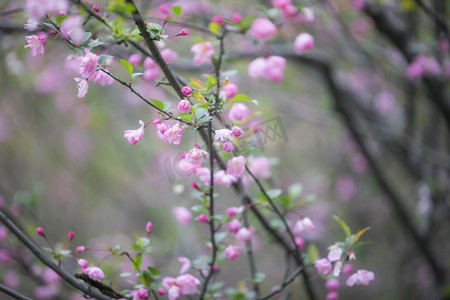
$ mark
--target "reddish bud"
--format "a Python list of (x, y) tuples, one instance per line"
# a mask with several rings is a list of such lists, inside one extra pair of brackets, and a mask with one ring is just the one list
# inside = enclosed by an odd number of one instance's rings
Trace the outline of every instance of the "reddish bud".
[(199, 221), (202, 223), (207, 223), (209, 220), (208, 216), (204, 215), (206, 214), (202, 214), (198, 216), (197, 219)]
[(56, 34), (56, 31), (52, 29), (50, 30), (50, 34)]
[(93, 5), (92, 8), (93, 11), (97, 13), (101, 12), (100, 11), (100, 7), (97, 5)]
[(76, 252), (79, 253), (84, 252), (86, 250), (84, 246), (79, 246), (76, 248)]
[(37, 234), (41, 236), (44, 236), (44, 229), (41, 227), (37, 227), (36, 230)]
[(188, 29), (182, 29), (179, 33), (179, 35), (183, 36), (187, 36), (189, 33)]
[(158, 292), (159, 295), (164, 295), (165, 294), (165, 290), (163, 288), (159, 288), (157, 292)]
[(195, 181), (193, 182), (192, 183), (192, 187), (197, 190), (200, 191), (201, 191), (197, 183)]
[(211, 21), (216, 23), (223, 24), (225, 21), (223, 17), (219, 16), (214, 16), (211, 20)]
[(182, 93), (187, 96), (187, 95), (191, 94), (192, 90), (193, 89), (189, 86), (184, 86), (181, 90)]
[(68, 233), (69, 240), (72, 241), (75, 236), (75, 233), (71, 231)]
[(146, 227), (146, 232), (150, 234), (152, 232), (152, 228), (153, 228), (152, 222), (148, 221), (150, 222), (147, 222)]

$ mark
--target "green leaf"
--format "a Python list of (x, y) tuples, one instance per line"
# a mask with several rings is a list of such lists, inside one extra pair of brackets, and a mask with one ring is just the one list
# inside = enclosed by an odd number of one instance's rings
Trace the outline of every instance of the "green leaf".
[(147, 23), (147, 27), (150, 31), (155, 33), (155, 34), (159, 33), (162, 29), (162, 26), (160, 24), (156, 23)]
[(135, 257), (133, 261), (133, 269), (137, 271), (139, 271), (139, 270), (142, 265), (142, 256), (139, 252)]
[(239, 94), (235, 96), (231, 99), (230, 104), (237, 101), (246, 101), (250, 102), (251, 100), (247, 95), (241, 94)]
[(91, 38), (92, 34), (91, 32), (85, 32), (83, 36), (82, 43), (83, 44), (85, 43)]
[(361, 236), (367, 231), (371, 229), (371, 227), (367, 227), (357, 232), (354, 236), (352, 240), (352, 244), (356, 243)]
[(171, 105), (171, 103), (169, 102), (165, 102), (163, 103), (164, 105), (164, 110), (167, 111), (170, 109)]
[(258, 284), (261, 283), (262, 283), (266, 276), (264, 273), (258, 272), (255, 275), (254, 279), (253, 277), (253, 282)]
[(298, 183), (295, 183), (289, 187), (289, 192), (288, 190), (289, 197), (293, 200), (294, 200), (299, 197), (303, 189), (303, 188), (302, 184)]
[(220, 24), (215, 22), (210, 22), (208, 28), (209, 26), (209, 30), (213, 33), (217, 35), (219, 32), (221, 24), (220, 26)]
[(99, 58), (98, 63), (101, 64), (105, 61), (111, 59), (112, 59), (113, 56), (107, 55), (100, 55)]
[(256, 105), (256, 106), (260, 106), (259, 102), (257, 101), (259, 100), (254, 99), (250, 101)]
[(192, 211), (205, 214), (206, 215), (210, 214), (209, 213), (207, 208), (201, 205), (196, 205), (191, 208)]
[(268, 190), (267, 193), (268, 196), (273, 199), (276, 198), (282, 194), (282, 190), (280, 189), (270, 189), (272, 190)]
[(137, 77), (143, 75), (143, 73), (134, 73), (132, 74), (131, 75), (131, 79), (133, 80)]
[(148, 266), (147, 269), (152, 275), (154, 277), (159, 275), (160, 273), (158, 269), (154, 267)]
[(185, 113), (181, 114), (177, 117), (180, 119), (190, 122), (192, 121), (191, 117), (188, 113)]
[(55, 30), (57, 32), (59, 32), (58, 28), (52, 24), (50, 23), (44, 23), (42, 24), (49, 28)]
[(171, 8), (175, 15), (180, 16), (182, 12), (182, 8), (179, 6), (174, 6)]
[(90, 43), (87, 45), (91, 48), (93, 48), (99, 46), (103, 44), (103, 42), (99, 41), (95, 41)]
[(225, 232), (219, 232), (214, 234), (214, 239), (216, 243), (219, 243), (226, 237), (227, 233)]
[(333, 219), (337, 221), (340, 225), (345, 233), (347, 237), (350, 237), (351, 236), (351, 232), (349, 227), (348, 226), (342, 219), (337, 216), (333, 215)]
[(281, 196), (279, 198), (278, 196), (278, 201), (279, 201), (285, 205), (285, 206), (289, 206), (291, 202), (291, 201), (289, 197)]
[(153, 104), (158, 108), (162, 110), (164, 110), (164, 106), (163, 102), (160, 101), (155, 99), (150, 99)]
[(128, 272), (124, 272), (120, 274), (120, 277), (128, 277), (134, 275), (132, 273)]
[(121, 59), (120, 58), (120, 62), (125, 69), (127, 70), (130, 75), (130, 77), (133, 71), (133, 67), (127, 60)]
[(319, 259), (319, 252), (317, 246), (314, 244), (309, 244), (307, 249), (308, 257), (311, 263), (313, 263), (317, 260)]

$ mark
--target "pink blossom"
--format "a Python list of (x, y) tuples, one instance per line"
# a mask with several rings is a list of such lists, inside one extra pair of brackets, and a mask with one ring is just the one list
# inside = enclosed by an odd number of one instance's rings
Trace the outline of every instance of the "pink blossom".
[(311, 220), (311, 219), (307, 217), (304, 217), (299, 220), (296, 223), (293, 230), (296, 235), (297, 233), (297, 235), (301, 233), (305, 230), (313, 231), (315, 230), (315, 226)]
[(76, 252), (79, 253), (84, 252), (86, 250), (84, 246), (77, 246), (76, 248)]
[(353, 273), (353, 265), (351, 264), (347, 264), (343, 265), (342, 269), (342, 273), (347, 275), (351, 273), (352, 271)]
[(60, 30), (62, 34), (62, 37), (67, 39), (69, 38), (75, 42), (76, 43), (80, 44), (83, 40), (84, 34), (85, 32), (83, 26), (83, 17), (78, 15), (74, 16), (71, 16), (63, 20), (60, 27)]
[(234, 207), (229, 207), (227, 210), (227, 216), (230, 218), (236, 216), (237, 214), (242, 212), (242, 208)]
[(240, 250), (244, 248), (241, 246), (237, 246), (229, 245), (225, 250), (224, 252), (227, 258), (231, 260), (235, 260), (239, 259), (240, 255), (239, 249)]
[(87, 273), (90, 279), (91, 278), (93, 280), (97, 280), (102, 281), (104, 277), (104, 273), (103, 272), (98, 266), (87, 267), (84, 273)]
[(177, 284), (180, 288), (181, 294), (184, 295), (191, 295), (196, 293), (198, 289), (198, 287), (201, 283), (199, 279), (190, 274), (183, 274), (185, 275), (178, 276), (177, 279)]
[(178, 110), (180, 113), (184, 113), (189, 112), (190, 108), (190, 105), (188, 100), (184, 99), (180, 101), (178, 105)]
[(165, 138), (164, 134), (169, 128), (169, 126), (165, 123), (161, 123), (156, 125), (157, 127), (157, 134), (160, 139), (164, 140)]
[(234, 148), (233, 144), (228, 140), (224, 142), (223, 146), (223, 150), (227, 152), (232, 152)]
[(335, 244), (327, 248), (330, 250), (327, 257), (329, 261), (334, 262), (332, 261), (337, 261), (341, 259), (342, 253), (343, 252), (341, 247), (337, 244)]
[(271, 176), (271, 172), (270, 170), (271, 164), (269, 159), (265, 157), (250, 157), (248, 161), (249, 161), (248, 169), (249, 167), (249, 169), (255, 177), (262, 178), (270, 178)]
[(158, 78), (160, 76), (159, 69), (155, 68), (150, 68), (152, 69), (147, 69), (144, 71), (143, 78), (144, 79), (148, 81), (154, 80)]
[(36, 233), (41, 236), (42, 236), (46, 235), (44, 233), (44, 229), (41, 227), (37, 227), (36, 229)]
[(160, 288), (157, 290), (158, 294), (162, 296), (163, 295), (165, 295), (165, 290), (162, 288)]
[(25, 5), (25, 9), (30, 19), (29, 20), (27, 26), (28, 30), (34, 30), (37, 26), (41, 18), (47, 13), (53, 14), (57, 14), (62, 11), (66, 11), (69, 9), (69, 5), (68, 1), (64, 0), (48, 0), (44, 1), (40, 0), (27, 0)]
[(244, 174), (245, 170), (246, 161), (245, 157), (241, 156), (237, 156), (239, 157), (234, 157), (228, 161), (227, 166), (227, 173), (235, 177), (235, 178), (239, 178)]
[(310, 23), (314, 21), (315, 20), (315, 16), (313, 11), (311, 8), (305, 7), (303, 8), (302, 8), (297, 18), (298, 21), (304, 23)]
[(236, 234), (236, 239), (242, 242), (246, 242), (250, 240), (253, 235), (254, 232), (245, 227), (241, 228), (240, 228), (238, 232)]
[(237, 182), (237, 178), (232, 175), (228, 174), (223, 170), (219, 170), (214, 173), (214, 184), (222, 184), (228, 187), (233, 183)]
[(306, 51), (314, 49), (314, 40), (313, 36), (308, 33), (300, 33), (296, 38), (294, 42), (294, 51), (298, 54), (300, 54)]
[(247, 68), (248, 72), (248, 74), (250, 77), (256, 79), (254, 78), (264, 77), (265, 75), (266, 66), (266, 62), (265, 58), (259, 57), (261, 58), (257, 58), (250, 63)]
[(196, 168), (195, 171), (196, 175), (198, 175), (204, 186), (210, 186), (211, 176), (211, 172), (209, 168), (199, 167), (201, 168)]
[(191, 51), (195, 53), (194, 60), (194, 64), (196, 65), (200, 65), (206, 63), (211, 63), (212, 61), (212, 56), (214, 52), (213, 45), (209, 42), (206, 42), (202, 43), (195, 44), (191, 47)]
[(251, 28), (249, 30), (249, 34), (253, 39), (264, 40), (268, 39), (275, 35), (277, 32), (276, 26), (269, 20), (264, 18), (260, 18), (255, 20), (252, 24)]
[(139, 129), (135, 130), (128, 130), (124, 131), (124, 137), (127, 138), (128, 142), (132, 145), (134, 145), (140, 140), (141, 140), (144, 134), (145, 123), (141, 120), (140, 119), (139, 123), (141, 126)]
[(414, 79), (420, 78), (423, 76), (428, 76), (439, 75), (441, 72), (441, 68), (438, 62), (432, 57), (428, 57), (423, 55), (419, 55), (414, 58), (413, 62), (409, 65), (406, 71), (407, 78)]
[(207, 216), (204, 214), (200, 214), (197, 218), (197, 220), (201, 222), (202, 223), (207, 223), (209, 220), (208, 216)]
[(188, 29), (182, 29), (179, 33), (179, 35), (183, 36), (187, 36), (189, 33)]
[(46, 43), (47, 39), (47, 35), (43, 32), (41, 32), (37, 35), (26, 36), (25, 38), (29, 45), (25, 45), (24, 48), (30, 48), (32, 56), (36, 56), (36, 54), (44, 55), (44, 47)]
[(221, 141), (225, 141), (224, 142), (229, 140), (231, 136), (232, 132), (231, 130), (225, 128), (225, 129), (216, 130), (215, 133), (214, 141), (216, 141), (220, 139)]
[(19, 286), (20, 280), (16, 273), (15, 272), (11, 270), (7, 270), (3, 275), (3, 281), (5, 285), (13, 289), (15, 289)]
[(60, 288), (59, 285), (43, 285), (35, 288), (34, 291), (35, 296), (40, 299), (47, 299), (56, 297), (60, 292)]
[(298, 12), (297, 8), (294, 5), (290, 4), (286, 6), (285, 6), (283, 10), (283, 13), (284, 17), (289, 18), (295, 18), (293, 17), (297, 16)]
[(146, 223), (145, 229), (147, 233), (151, 233), (153, 228), (153, 226), (152, 221), (151, 223), (150, 221)]
[(169, 144), (179, 145), (181, 144), (182, 134), (182, 129), (179, 125), (178, 123), (168, 129), (164, 132), (164, 141)]
[(299, 249), (303, 249), (305, 244), (304, 240), (300, 237), (295, 237), (295, 243)]
[(328, 291), (331, 292), (337, 292), (339, 288), (339, 280), (332, 278), (327, 280), (325, 285)]
[(187, 96), (192, 93), (192, 88), (189, 86), (184, 86), (181, 90), (182, 93)]
[(234, 22), (239, 23), (242, 21), (242, 16), (238, 13), (233, 13), (231, 16), (231, 20)]
[(250, 111), (247, 106), (241, 103), (235, 103), (231, 108), (228, 115), (231, 120), (234, 121), (239, 121), (239, 122), (249, 115)]
[(331, 263), (328, 259), (324, 258), (320, 259), (315, 262), (315, 266), (319, 274), (323, 274), (324, 276), (328, 276), (331, 272), (332, 268), (332, 264)]
[(337, 260), (339, 261), (336, 261), (333, 269), (333, 276), (338, 277), (339, 277), (339, 276), (341, 272), (342, 266), (343, 264), (341, 260)]
[(237, 219), (233, 219), (233, 220), (227, 223), (228, 230), (232, 233), (236, 234), (239, 230), (241, 226), (241, 224), (239, 220)]
[(99, 56), (89, 51), (85, 51), (87, 52), (85, 56), (81, 58), (81, 60), (79, 68), (79, 73), (85, 78), (89, 77), (95, 70), (96, 67), (99, 66)]
[(222, 87), (222, 91), (226, 98), (227, 99), (231, 99), (237, 94), (238, 90), (238, 86), (236, 84), (229, 82), (231, 83), (229, 83)]
[(81, 267), (82, 269), (86, 269), (89, 265), (89, 264), (88, 260), (84, 259), (78, 259), (77, 262)]
[(224, 24), (225, 20), (222, 16), (214, 16), (211, 20), (211, 22), (219, 23), (220, 24)]
[(158, 68), (158, 64), (150, 57), (146, 57), (144, 61), (144, 68), (147, 69), (151, 69)]
[(188, 258), (184, 257), (178, 257), (178, 261), (183, 264), (180, 270), (179, 275), (183, 275), (184, 274), (188, 271), (191, 266), (191, 262)]
[(78, 95), (77, 93), (78, 98), (84, 98), (87, 92), (89, 87), (88, 83), (85, 79), (79, 78), (78, 77), (73, 79), (77, 82)]
[(75, 236), (75, 233), (71, 231), (71, 232), (68, 233), (68, 237), (71, 242), (74, 238)]
[(191, 213), (187, 208), (179, 206), (177, 206), (173, 208), (172, 212), (177, 220), (179, 222), (183, 225), (188, 225), (190, 222), (192, 217)]
[(241, 128), (237, 126), (233, 126), (232, 131), (232, 135), (236, 137), (238, 137), (242, 135), (243, 133), (242, 129)]
[(10, 262), (12, 258), (11, 259), (11, 255), (9, 251), (5, 249), (0, 249), (0, 261), (6, 263)]
[(286, 6), (291, 4), (291, 0), (271, 0), (271, 2), (274, 8), (282, 9)]
[(143, 300), (147, 298), (148, 296), (148, 291), (144, 288), (139, 288), (139, 290), (130, 292), (133, 297), (132, 300)]
[(331, 292), (326, 295), (326, 300), (338, 300), (339, 296), (337, 292)]
[(109, 75), (102, 71), (95, 71), (90, 78), (91, 80), (92, 81), (102, 86), (110, 85), (114, 83), (114, 79)]
[(1, 241), (5, 240), (8, 236), (8, 231), (6, 227), (2, 225), (0, 225), (0, 241)]
[(247, 71), (248, 69), (248, 74), (251, 78), (255, 78), (262, 77), (272, 81), (277, 82), (281, 81), (284, 77), (284, 72), (286, 61), (283, 57), (277, 56), (271, 56), (267, 58), (258, 58), (251, 62), (248, 66)]
[(356, 284), (359, 285), (365, 285), (367, 286), (370, 282), (370, 281), (374, 280), (374, 273), (366, 270), (360, 269), (362, 270), (359, 270), (348, 278), (346, 285), (350, 287)]
[(47, 267), (46, 267), (42, 275), (42, 279), (44, 283), (49, 284), (59, 284), (61, 280), (61, 277), (53, 270)]
[(163, 57), (167, 64), (171, 64), (177, 57), (178, 59), (178, 54), (176, 52), (169, 48), (166, 48), (161, 51), (162, 58)]
[(140, 64), (141, 60), (141, 56), (138, 54), (133, 54), (129, 57), (128, 61), (134, 66), (136, 66)]

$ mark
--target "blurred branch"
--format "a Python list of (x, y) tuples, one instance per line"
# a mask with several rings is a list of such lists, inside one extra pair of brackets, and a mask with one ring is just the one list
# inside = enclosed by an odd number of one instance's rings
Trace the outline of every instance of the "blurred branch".
[(434, 21), (440, 26), (442, 30), (445, 34), (448, 41), (450, 42), (450, 34), (446, 17), (440, 14), (431, 8), (426, 5), (422, 0), (415, 0), (416, 4), (421, 8), (423, 9), (426, 14), (430, 17), (430, 19)]
[(283, 282), (279, 287), (268, 294), (258, 299), (261, 300), (269, 299), (270, 298), (278, 293), (282, 292), (286, 286), (287, 287), (304, 269), (304, 267), (299, 267), (284, 281)]
[(0, 285), (0, 291), (3, 292), (8, 295), (14, 298), (14, 299), (23, 300), (34, 300), (32, 299), (27, 297), (17, 292), (16, 291), (1, 284)]
[(76, 289), (92, 297), (96, 298), (100, 300), (111, 300), (111, 298), (104, 295), (81, 283), (74, 277), (53, 262), (37, 245), (20, 230), (18, 226), (0, 210), (0, 221), (22, 242), (42, 263), (54, 271), (67, 283)]

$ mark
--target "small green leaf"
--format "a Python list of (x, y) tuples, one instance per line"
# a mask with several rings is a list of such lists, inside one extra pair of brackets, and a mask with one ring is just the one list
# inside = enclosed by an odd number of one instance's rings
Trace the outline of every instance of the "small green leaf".
[(291, 201), (289, 197), (281, 196), (279, 198), (278, 196), (278, 201), (279, 201), (285, 205), (285, 206), (289, 206), (291, 202)]
[(143, 73), (134, 73), (132, 74), (131, 75), (131, 79), (133, 80), (137, 77), (143, 75)]
[(251, 100), (247, 95), (241, 94), (239, 94), (235, 96), (231, 99), (230, 104), (237, 101), (246, 101), (250, 102)]
[(133, 71), (133, 67), (127, 60), (121, 59), (120, 58), (120, 62), (125, 69), (127, 70), (130, 75), (130, 77)]
[(164, 110), (164, 106), (163, 102), (160, 101), (155, 99), (150, 99), (153, 104), (158, 108), (162, 110)]
[(219, 243), (226, 237), (227, 233), (225, 232), (219, 232), (214, 234), (214, 239), (216, 243)]
[(90, 43), (87, 45), (91, 48), (93, 48), (99, 46), (103, 44), (103, 42), (99, 41), (95, 41)]
[(171, 103), (169, 102), (165, 102), (163, 103), (164, 105), (164, 110), (167, 111), (170, 109), (171, 105)]
[(149, 266), (148, 268), (147, 266), (147, 270), (151, 273), (153, 277), (158, 276), (160, 273), (158, 269), (154, 267)]
[(56, 28), (53, 24), (49, 23), (44, 23), (42, 24), (49, 28), (55, 30), (57, 32), (59, 32), (58, 28)]
[(367, 227), (357, 232), (354, 236), (352, 242), (352, 244), (356, 243), (363, 234), (367, 231), (371, 229), (371, 227)]
[(139, 271), (140, 268), (142, 264), (142, 256), (139, 252), (135, 257), (133, 261), (133, 269), (137, 271)]
[(107, 55), (100, 55), (99, 58), (98, 63), (101, 64), (105, 61), (111, 59), (112, 59), (113, 56)]
[(221, 25), (219, 23), (215, 22), (210, 22), (208, 28), (209, 26), (209, 30), (213, 33), (217, 35), (219, 33), (220, 27)]
[(182, 8), (179, 6), (174, 6), (171, 8), (175, 15), (180, 16), (182, 12)]
[(272, 190), (268, 190), (267, 193), (268, 196), (273, 199), (276, 198), (282, 194), (282, 190), (280, 189), (270, 189)]
[(318, 258), (319, 260), (319, 252), (317, 246), (314, 244), (309, 244), (307, 250), (308, 257), (311, 263), (314, 263)]
[(264, 273), (258, 272), (255, 275), (254, 279), (253, 277), (253, 282), (258, 284), (261, 283), (262, 283), (266, 276)]
[(345, 233), (347, 237), (350, 237), (351, 236), (351, 232), (349, 227), (348, 226), (342, 219), (337, 216), (333, 215), (333, 219), (337, 221), (340, 225)]
[(120, 274), (120, 277), (128, 277), (134, 275), (132, 273), (128, 272), (124, 272)]
[(162, 29), (162, 26), (156, 23), (147, 23), (147, 28), (151, 31), (155, 33), (159, 33)]
[(257, 101), (259, 100), (254, 99), (250, 101), (256, 105), (256, 106), (260, 106), (259, 102)]
[(82, 43), (83, 44), (85, 43), (91, 38), (92, 34), (91, 32), (85, 32), (83, 36)]
[(207, 208), (201, 205), (196, 205), (191, 208), (192, 211), (205, 214), (206, 215), (210, 214), (209, 213)]
[(298, 183), (295, 183), (289, 187), (289, 192), (288, 190), (289, 197), (293, 200), (297, 199), (300, 195), (303, 189), (303, 188), (302, 184)]

